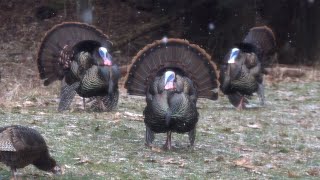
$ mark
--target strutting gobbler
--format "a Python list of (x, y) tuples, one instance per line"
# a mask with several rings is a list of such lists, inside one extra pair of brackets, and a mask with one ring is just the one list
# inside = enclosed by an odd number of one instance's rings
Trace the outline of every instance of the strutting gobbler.
[(120, 77), (120, 72), (119, 68), (114, 62), (110, 53), (111, 43), (108, 37), (95, 27), (83, 23), (71, 22), (66, 22), (55, 26), (45, 34), (40, 46), (37, 60), (40, 78), (44, 80), (44, 85), (46, 86), (57, 80), (61, 80), (62, 82), (60, 100), (58, 110), (63, 111), (68, 109), (76, 93), (84, 98), (90, 97), (96, 100), (93, 104), (94, 109), (110, 111), (114, 109), (117, 105), (119, 94), (118, 85), (118, 81)]
[(144, 120), (146, 128), (146, 145), (151, 146), (154, 139), (154, 133), (167, 133), (167, 139), (164, 148), (171, 149), (171, 132), (184, 133), (188, 133), (191, 146), (194, 144), (196, 133), (196, 126), (199, 115), (196, 106), (197, 98), (207, 98), (213, 100), (218, 98), (218, 90), (219, 84), (217, 80), (217, 72), (215, 64), (211, 61), (211, 57), (199, 46), (192, 44), (185, 40), (179, 39), (162, 39), (146, 46), (134, 57), (130, 68), (128, 72), (125, 87), (130, 95), (146, 96), (147, 105), (144, 111)]
[(248, 102), (248, 97), (252, 96), (256, 91), (260, 99), (261, 105), (264, 105), (265, 101), (263, 79), (263, 75), (266, 74), (266, 67), (270, 66), (274, 62), (276, 55), (276, 43), (274, 34), (271, 29), (265, 26), (255, 27), (251, 29), (242, 42), (238, 44), (233, 48), (229, 52), (226, 56), (220, 69), (220, 81), (221, 85), (220, 87), (224, 94), (226, 94), (231, 104), (236, 107), (240, 110), (243, 109)]

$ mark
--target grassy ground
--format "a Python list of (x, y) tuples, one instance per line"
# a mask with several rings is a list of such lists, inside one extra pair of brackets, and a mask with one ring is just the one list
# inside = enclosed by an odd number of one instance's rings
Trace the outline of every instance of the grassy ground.
[[(32, 166), (19, 170), (23, 178), (28, 179), (233, 179), (237, 177), (241, 179), (285, 179), (289, 178), (316, 179), (320, 177), (320, 123), (319, 119), (320, 111), (320, 82), (284, 82), (274, 86), (267, 86), (266, 92), (267, 102), (266, 107), (261, 108), (256, 97), (252, 98), (250, 109), (243, 111), (236, 111), (227, 101), (225, 97), (220, 97), (219, 101), (211, 101), (200, 99), (198, 103), (200, 118), (197, 128), (196, 146), (192, 149), (188, 148), (188, 140), (187, 135), (173, 134), (173, 144), (175, 148), (171, 151), (162, 151), (160, 147), (164, 144), (165, 134), (157, 134), (155, 144), (158, 148), (149, 149), (144, 146), (144, 137), (145, 127), (143, 121), (142, 112), (145, 105), (144, 97), (131, 97), (122, 92), (118, 110), (110, 113), (90, 113), (82, 110), (80, 100), (73, 105), (74, 109), (70, 112), (62, 113), (57, 113), (56, 95), (40, 93), (40, 91), (30, 92), (22, 98), (17, 103), (7, 107), (3, 106), (0, 113), (0, 126), (15, 124), (25, 125), (36, 129), (41, 132), (47, 141), (51, 153), (63, 168), (63, 175), (55, 176), (38, 170)], [(0, 163), (0, 179), (8, 179), (10, 174), (9, 169)]]
[[(173, 143), (176, 148), (171, 151), (163, 151), (159, 148), (147, 149), (144, 145), (144, 139), (145, 127), (143, 123), (142, 111), (145, 105), (144, 97), (130, 97), (122, 90), (118, 110), (111, 113), (90, 113), (81, 109), (81, 99), (77, 100), (72, 111), (61, 114), (56, 112), (58, 99), (59, 84), (54, 84), (49, 87), (41, 86), (36, 65), (36, 52), (44, 32), (57, 23), (67, 20), (61, 13), (52, 19), (38, 22), (34, 17), (33, 2), (19, 3), (14, 9), (3, 11), (4, 15), (0, 17), (2, 24), (0, 31), (3, 36), (0, 40), (0, 69), (1, 74), (0, 91), (0, 126), (19, 124), (35, 128), (45, 137), (51, 153), (63, 168), (63, 174), (59, 176), (54, 176), (39, 170), (31, 166), (19, 170), (20, 176), (26, 179), (236, 179), (285, 179), (289, 178), (312, 179), (319, 179), (320, 169), (320, 77), (318, 72), (318, 81), (293, 81), (281, 82), (267, 86), (266, 92), (267, 102), (266, 107), (260, 108), (255, 96), (251, 101), (251, 105), (248, 110), (239, 112), (234, 109), (223, 96), (217, 101), (199, 100), (198, 104), (200, 115), (197, 131), (196, 146), (192, 149), (188, 148), (187, 135), (173, 134)], [(127, 32), (128, 19), (138, 19), (129, 15), (136, 13), (125, 7), (120, 7), (130, 14), (127, 16), (121, 10), (103, 12), (103, 17), (107, 17), (107, 21), (101, 21), (101, 28), (113, 38)], [(9, 178), (10, 170), (0, 162), (0, 180)], [(160, 134), (156, 136), (155, 146), (160, 147), (164, 144), (165, 134)], [(135, 24), (139, 24), (135, 21), (128, 20)], [(139, 51), (132, 48), (131, 51)]]

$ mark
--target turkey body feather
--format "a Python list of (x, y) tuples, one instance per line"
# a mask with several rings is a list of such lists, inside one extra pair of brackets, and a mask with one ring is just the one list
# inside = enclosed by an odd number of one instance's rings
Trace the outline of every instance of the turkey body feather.
[(13, 125), (13, 126), (0, 127), (0, 161), (10, 167), (13, 175), (17, 168), (23, 168), (28, 165), (31, 164), (35, 165), (38, 168), (45, 171), (50, 171), (56, 173), (60, 171), (60, 167), (56, 163), (56, 162), (49, 154), (47, 146), (45, 141), (41, 135), (35, 130), (24, 126)]
[(109, 40), (109, 38), (96, 28), (87, 24), (72, 22), (66, 22), (55, 26), (47, 32), (42, 41), (39, 49), (37, 62), (40, 75), (40, 78), (44, 80), (44, 85), (48, 85), (57, 80), (62, 80), (62, 82), (60, 101), (58, 110), (61, 111), (68, 109), (72, 101), (72, 100), (76, 93), (82, 97), (92, 97), (99, 101), (103, 99), (102, 103), (106, 106), (105, 110), (112, 110), (116, 107), (118, 99), (118, 81), (120, 77), (120, 69), (113, 61), (112, 57), (108, 51), (112, 44)]
[(230, 103), (239, 109), (243, 109), (248, 102), (247, 98), (253, 95), (253, 93), (257, 92), (260, 99), (261, 105), (264, 105), (264, 96), (263, 75), (266, 71), (265, 72), (265, 68), (271, 65), (275, 57), (276, 50), (276, 44), (274, 35), (271, 29), (265, 26), (260, 27), (255, 27), (251, 29), (242, 42), (236, 45), (236, 47), (229, 51), (229, 52), (225, 57), (224, 62), (221, 66), (220, 71), (220, 77), (219, 79), (221, 84), (220, 88), (224, 94), (228, 96)]
[[(147, 128), (147, 133), (146, 137), (153, 137), (155, 133), (161, 133), (170, 132), (165, 148), (170, 149), (172, 144), (169, 144), (171, 140), (171, 132), (183, 133), (195, 131), (196, 125), (198, 121), (198, 112), (196, 107), (197, 97), (197, 92), (192, 82), (189, 78), (178, 75), (177, 74), (175, 83), (175, 88), (171, 90), (164, 89), (165, 86), (164, 81), (164, 76), (156, 77), (155, 80), (148, 90), (146, 97), (147, 105), (144, 111), (144, 115), (145, 117), (144, 121)], [(190, 144), (193, 145), (194, 143), (195, 135), (193, 132), (191, 136), (189, 133)], [(152, 143), (153, 139), (146, 139), (147, 145), (149, 145)]]
[(164, 90), (164, 79), (162, 76), (161, 78), (157, 77), (147, 95), (147, 105), (144, 112), (145, 118), (145, 122), (146, 126), (149, 126), (152, 131), (158, 133), (163, 133), (169, 131), (183, 133), (191, 131), (195, 126), (198, 120), (198, 113), (196, 107), (197, 96), (196, 91), (190, 79), (177, 75), (176, 89), (172, 90)]

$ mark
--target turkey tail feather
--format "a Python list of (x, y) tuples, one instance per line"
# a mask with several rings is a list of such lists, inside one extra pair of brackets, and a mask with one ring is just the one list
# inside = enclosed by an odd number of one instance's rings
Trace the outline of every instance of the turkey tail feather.
[[(254, 48), (257, 55), (261, 62), (263, 67), (266, 67), (272, 64), (273, 59), (272, 56), (275, 55), (276, 49), (276, 40), (275, 36), (273, 32), (269, 27), (265, 26), (260, 26), (258, 27), (254, 27), (250, 29), (250, 30), (244, 39), (243, 42), (245, 44), (253, 45)], [(250, 46), (245, 46), (248, 47)]]
[(79, 50), (85, 50), (92, 51), (94, 47), (101, 46), (109, 47), (112, 45), (107, 36), (103, 32), (92, 26), (87, 24), (75, 22), (65, 22), (55, 26), (47, 32), (42, 40), (39, 48), (38, 53), (37, 61), (40, 78), (45, 80), (43, 85), (48, 85), (56, 80), (62, 80), (64, 76), (64, 71), (69, 68), (70, 64), (72, 60), (74, 51)]
[(218, 98), (217, 90), (219, 86), (217, 69), (215, 63), (211, 61), (211, 57), (205, 51), (205, 50), (194, 44), (190, 44), (187, 40), (179, 39), (167, 39), (166, 41), (160, 40), (155, 41), (151, 44), (146, 45), (143, 49), (139, 51), (132, 61), (131, 65), (128, 69), (128, 72), (126, 78), (125, 87), (130, 95), (145, 96), (148, 85), (152, 82), (159, 72), (169, 69), (174, 69), (179, 71), (192, 80), (195, 84), (198, 93), (198, 97), (214, 100)]

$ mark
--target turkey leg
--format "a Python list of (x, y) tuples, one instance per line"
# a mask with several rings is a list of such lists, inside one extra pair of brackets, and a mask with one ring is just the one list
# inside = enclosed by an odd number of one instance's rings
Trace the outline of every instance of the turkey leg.
[(146, 127), (146, 134), (145, 138), (146, 142), (145, 144), (147, 147), (151, 147), (152, 145), (152, 143), (154, 139), (154, 134), (151, 129), (147, 126)]
[(171, 150), (171, 131), (168, 131), (167, 133), (167, 137), (166, 142), (163, 148), (167, 150)]
[(189, 134), (189, 138), (190, 146), (193, 147), (196, 135), (196, 128), (192, 129), (190, 132), (189, 130), (188, 136)]
[(11, 178), (9, 179), (13, 180), (17, 180), (16, 173), (16, 169), (15, 168), (11, 168)]
[(65, 80), (63, 80), (61, 88), (60, 96), (60, 100), (58, 110), (60, 112), (64, 111), (68, 109), (73, 99), (76, 94), (76, 91), (75, 91), (79, 86), (80, 83), (78, 82), (71, 85), (67, 85), (69, 84), (65, 83)]
[(259, 97), (260, 101), (260, 105), (263, 106), (264, 106), (265, 100), (264, 91), (264, 87), (262, 83), (259, 83), (258, 86), (258, 92), (257, 93)]
[(243, 110), (244, 106), (243, 99), (244, 101), (244, 96), (242, 96), (238, 106), (237, 105), (237, 110)]

